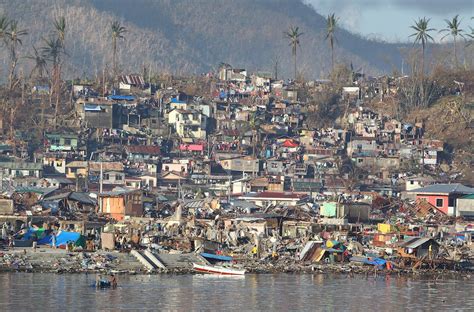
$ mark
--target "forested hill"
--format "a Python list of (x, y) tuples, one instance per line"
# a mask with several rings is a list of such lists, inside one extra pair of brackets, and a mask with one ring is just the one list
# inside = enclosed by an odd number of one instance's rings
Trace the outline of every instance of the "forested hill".
[[(20, 54), (25, 55), (31, 54), (32, 46), (39, 47), (43, 44), (41, 38), (48, 36), (52, 33), (54, 16), (65, 15), (67, 24), (66, 48), (68, 55), (66, 62), (68, 75), (98, 74), (106, 63), (110, 68), (112, 62), (110, 25), (113, 20), (120, 20), (127, 29), (126, 40), (119, 42), (119, 61), (124, 71), (138, 71), (145, 65), (155, 71), (164, 71), (181, 74), (191, 74), (207, 72), (221, 62), (254, 70), (273, 71), (274, 59), (279, 59), (281, 73), (288, 77), (292, 72), (291, 49), (282, 33), (291, 25), (299, 26), (304, 34), (301, 38), (301, 48), (298, 52), (298, 64), (307, 78), (317, 78), (326, 75), (331, 65), (330, 49), (325, 37), (325, 19), (301, 0), (85, 0), (0, 0), (0, 12), (19, 21), (20, 27), (28, 30), (29, 35), (24, 38)], [(389, 72), (401, 63), (398, 45), (370, 41), (340, 29), (336, 34), (336, 60), (348, 64), (352, 63), (356, 69), (360, 68), (367, 73)], [(7, 65), (7, 52), (3, 47), (2, 62)], [(20, 66), (27, 66), (28, 60), (22, 59)]]

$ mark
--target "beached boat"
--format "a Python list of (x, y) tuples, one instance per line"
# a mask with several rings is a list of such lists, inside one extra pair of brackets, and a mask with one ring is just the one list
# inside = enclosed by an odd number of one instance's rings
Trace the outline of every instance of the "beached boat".
[(213, 261), (232, 261), (233, 259), (232, 257), (228, 256), (214, 254), (208, 253), (201, 253), (200, 255), (208, 260)]
[(217, 266), (203, 265), (193, 263), (193, 267), (194, 271), (201, 273), (211, 274), (222, 275), (243, 275), (245, 274), (245, 270), (240, 270), (232, 268), (226, 267)]

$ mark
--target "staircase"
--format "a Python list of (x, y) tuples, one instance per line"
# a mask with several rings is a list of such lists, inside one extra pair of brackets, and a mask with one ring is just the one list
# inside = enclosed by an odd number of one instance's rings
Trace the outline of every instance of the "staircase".
[(155, 270), (159, 268), (159, 266), (154, 263), (150, 258), (148, 258), (144, 252), (136, 250), (133, 250), (129, 253), (133, 256), (147, 269), (151, 271)]

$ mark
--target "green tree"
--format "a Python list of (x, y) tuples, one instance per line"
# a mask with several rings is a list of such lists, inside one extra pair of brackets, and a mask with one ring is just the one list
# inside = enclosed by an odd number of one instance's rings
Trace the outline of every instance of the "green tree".
[(125, 34), (127, 31), (125, 27), (121, 25), (119, 21), (114, 21), (111, 26), (111, 33), (113, 52), (113, 68), (114, 82), (117, 78), (117, 62), (116, 58), (117, 52), (117, 41), (121, 39), (124, 40), (125, 38)]
[(326, 35), (325, 40), (329, 40), (329, 42), (331, 50), (331, 54), (332, 70), (334, 70), (335, 63), (334, 60), (334, 44), (337, 40), (335, 36), (335, 31), (337, 27), (338, 19), (333, 12), (332, 14), (331, 14), (327, 16), (326, 25)]
[(303, 34), (304, 33), (300, 32), (299, 27), (290, 26), (289, 30), (285, 32), (284, 33), (285, 37), (290, 40), (289, 46), (293, 47), (292, 48), (292, 53), (294, 60), (294, 78), (296, 81), (297, 77), (297, 49), (299, 45), (300, 47), (300, 38)]
[(453, 37), (454, 61), (456, 68), (458, 67), (457, 49), (457, 37), (465, 38), (464, 34), (464, 30), (460, 28), (460, 24), (461, 22), (459, 18), (459, 15), (457, 15), (451, 20), (445, 20), (447, 27), (443, 29), (440, 30), (439, 33), (447, 33), (440, 39), (442, 40), (448, 36), (450, 35)]
[(414, 25), (409, 27), (416, 31), (409, 37), (415, 37), (414, 44), (420, 43), (422, 47), (422, 63), (421, 68), (422, 76), (424, 75), (425, 53), (426, 46), (429, 41), (434, 41), (433, 37), (428, 33), (437, 30), (433, 28), (429, 28), (429, 21), (431, 20), (424, 17), (417, 20)]
[(16, 20), (12, 20), (12, 21), (8, 23), (8, 28), (4, 35), (6, 40), (6, 44), (9, 50), (10, 56), (10, 64), (9, 85), (9, 89), (12, 90), (15, 85), (16, 76), (15, 72), (18, 61), (18, 53), (17, 48), (22, 45), (22, 37), (27, 35), (27, 31), (19, 28), (19, 24)]

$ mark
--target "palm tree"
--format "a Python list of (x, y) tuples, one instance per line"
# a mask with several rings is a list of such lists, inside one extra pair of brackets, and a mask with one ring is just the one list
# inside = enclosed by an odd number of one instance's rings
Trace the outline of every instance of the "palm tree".
[(334, 70), (334, 64), (335, 66), (334, 59), (334, 41), (338, 41), (335, 37), (335, 32), (337, 25), (338, 18), (337, 17), (336, 18), (334, 13), (328, 15), (327, 19), (326, 32), (326, 40), (329, 40), (330, 48), (331, 48), (331, 52), (332, 70)]
[(2, 42), (5, 42), (6, 38), (6, 34), (8, 29), (9, 23), (10, 23), (8, 19), (5, 15), (0, 15), (0, 48)]
[(289, 30), (285, 32), (284, 33), (285, 37), (289, 39), (290, 41), (289, 46), (293, 47), (292, 48), (292, 54), (294, 58), (294, 78), (296, 82), (297, 76), (297, 49), (299, 45), (300, 47), (300, 37), (304, 34), (299, 31), (299, 27), (296, 27), (290, 26)]
[(65, 49), (65, 45), (66, 27), (66, 21), (64, 16), (61, 16), (57, 18), (56, 17), (53, 24), (57, 35), (62, 45), (62, 48)]
[(114, 21), (111, 26), (111, 33), (113, 49), (113, 68), (114, 82), (117, 76), (117, 64), (116, 60), (117, 48), (117, 40), (123, 39), (124, 41), (125, 37), (124, 35), (127, 31), (125, 27), (121, 25), (119, 21)]
[[(467, 34), (467, 36), (471, 39), (474, 39), (474, 28), (470, 27), (469, 26), (471, 33)], [(467, 46), (470, 46), (473, 42), (474, 41), (470, 40), (467, 44)]]
[[(54, 92), (56, 95), (56, 100), (54, 122), (55, 128), (57, 124), (57, 118), (58, 114), (60, 90), (59, 86), (60, 80), (60, 61), (61, 55), (63, 48), (60, 37), (51, 37), (47, 39), (43, 39), (45, 45), (41, 48), (42, 56), (48, 61), (52, 63), (52, 84), (54, 87)], [(50, 92), (50, 104), (51, 106), (52, 96), (53, 92)]]
[(436, 30), (432, 28), (428, 28), (430, 19), (423, 17), (424, 18), (419, 18), (417, 22), (416, 20), (414, 25), (413, 25), (409, 27), (415, 30), (415, 31), (416, 32), (409, 36), (411, 37), (415, 37), (414, 44), (421, 43), (422, 47), (422, 64), (421, 68), (422, 72), (422, 78), (424, 74), (425, 52), (426, 45), (430, 40), (434, 42), (434, 41), (433, 37), (428, 33)]
[(0, 40), (5, 40), (6, 34), (7, 33), (10, 22), (6, 16), (2, 15), (0, 17)]
[(454, 60), (456, 68), (458, 67), (458, 63), (456, 47), (457, 41), (456, 43), (457, 36), (464, 38), (465, 38), (464, 34), (463, 36), (464, 30), (460, 28), (460, 22), (459, 15), (457, 15), (451, 20), (445, 20), (447, 26), (445, 29), (441, 29), (438, 33), (446, 33), (441, 39), (441, 40), (450, 35), (453, 37)]
[(54, 88), (56, 96), (55, 115), (55, 128), (57, 124), (57, 119), (60, 99), (61, 89), (61, 75), (62, 69), (61, 54), (66, 54), (65, 48), (66, 30), (66, 20), (64, 16), (61, 16), (54, 19), (53, 25), (55, 30), (58, 42), (55, 43), (57, 49), (59, 47), (59, 52), (57, 56), (57, 63), (55, 68), (54, 77)]
[(9, 89), (12, 90), (14, 86), (15, 82), (14, 83), (15, 77), (15, 70), (17, 65), (18, 59), (17, 51), (18, 45), (22, 45), (22, 41), (21, 37), (27, 35), (27, 31), (19, 28), (18, 21), (14, 20), (8, 23), (9, 26), (4, 34), (6, 41), (10, 54), (10, 59), (11, 63), (10, 67), (9, 84)]
[(42, 55), (34, 45), (33, 48), (34, 54), (26, 57), (34, 62), (34, 66), (30, 74), (31, 78), (35, 72), (36, 73), (38, 78), (42, 79), (44, 74), (48, 72), (47, 69), (47, 59), (43, 54)]

